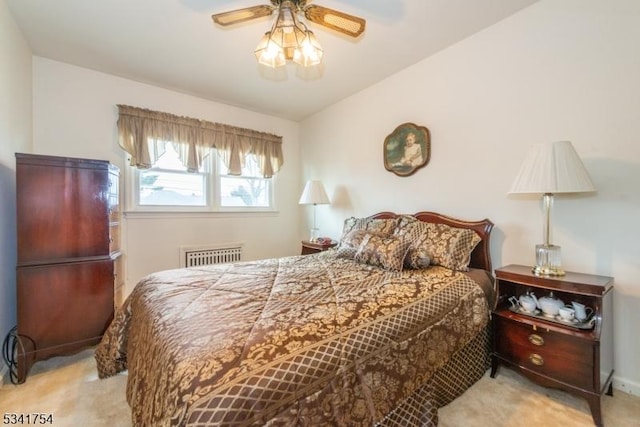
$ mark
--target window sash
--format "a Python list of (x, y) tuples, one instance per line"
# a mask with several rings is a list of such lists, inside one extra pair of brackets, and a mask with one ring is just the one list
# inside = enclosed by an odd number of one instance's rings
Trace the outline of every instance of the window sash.
[[(140, 186), (140, 181), (143, 174), (156, 171), (161, 172), (193, 176), (194, 172), (179, 171), (172, 169), (157, 168), (141, 169), (127, 166), (125, 176), (129, 184), (129, 196), (127, 200), (127, 211), (142, 212), (164, 212), (168, 213), (179, 212), (265, 212), (275, 211), (275, 178), (264, 178), (252, 176), (236, 176), (222, 173), (218, 158), (217, 153), (213, 150), (203, 165), (203, 171), (195, 175), (202, 176), (204, 187), (204, 196), (205, 203), (201, 205), (179, 205), (156, 203), (158, 204), (145, 204), (141, 201)], [(244, 181), (246, 190), (252, 193), (256, 188), (249, 183), (253, 181), (262, 183), (263, 191), (267, 191), (266, 195), (259, 195), (257, 204), (247, 206), (239, 203), (229, 203), (225, 205), (223, 199), (224, 182), (230, 180)], [(236, 198), (243, 198), (242, 194), (235, 194)]]
[[(137, 183), (138, 200), (140, 206), (208, 206), (208, 190), (209, 174), (203, 173), (190, 173), (168, 169), (156, 168), (152, 168), (147, 170), (139, 170), (137, 174), (138, 178)], [(155, 181), (143, 186), (142, 180), (146, 177), (154, 176), (158, 177)], [(158, 186), (157, 181), (161, 181), (160, 186), (161, 190), (153, 190), (152, 186)], [(143, 198), (143, 189), (149, 194)], [(181, 199), (183, 203), (173, 203)], [(197, 185), (194, 186), (188, 185), (189, 183)]]

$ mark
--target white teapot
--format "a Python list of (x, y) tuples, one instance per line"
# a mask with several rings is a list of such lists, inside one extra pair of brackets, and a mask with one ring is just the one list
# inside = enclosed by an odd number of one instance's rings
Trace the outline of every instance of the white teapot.
[(530, 293), (531, 294), (522, 294), (519, 298), (519, 303), (523, 310), (530, 313), (534, 312), (537, 306), (538, 306), (538, 302), (534, 294)]
[(518, 299), (514, 296), (510, 297), (509, 300), (514, 308), (518, 308), (526, 313), (533, 313), (538, 306), (536, 297), (531, 292), (526, 294), (521, 294)]
[(561, 307), (565, 305), (563, 301), (553, 295), (553, 292), (550, 292), (548, 296), (545, 296), (538, 299), (538, 306), (543, 312), (547, 317), (557, 316)]

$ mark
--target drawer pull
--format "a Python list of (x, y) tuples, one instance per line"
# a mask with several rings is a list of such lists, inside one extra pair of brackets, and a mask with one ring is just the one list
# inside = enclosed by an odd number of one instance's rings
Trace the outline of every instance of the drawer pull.
[(543, 357), (538, 354), (534, 353), (530, 355), (529, 354), (529, 359), (531, 362), (532, 363), (537, 366), (541, 366), (544, 365), (544, 361)]
[(528, 338), (529, 342), (533, 344), (533, 345), (540, 346), (544, 345), (544, 338), (539, 335), (535, 334), (531, 334)]

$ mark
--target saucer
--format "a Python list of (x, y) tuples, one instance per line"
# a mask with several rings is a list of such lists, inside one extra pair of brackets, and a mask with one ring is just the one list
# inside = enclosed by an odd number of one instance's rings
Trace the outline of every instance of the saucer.
[(558, 315), (543, 313), (543, 316), (548, 318), (555, 319), (559, 317), (559, 315)]
[(578, 320), (574, 318), (570, 320), (563, 319), (560, 315), (556, 315), (558, 316), (555, 316), (555, 319), (559, 321), (564, 323), (571, 324), (577, 323), (579, 322)]
[(522, 308), (519, 308), (520, 313), (530, 315), (536, 315), (540, 314), (540, 310), (538, 309), (534, 309), (534, 311), (527, 311)]

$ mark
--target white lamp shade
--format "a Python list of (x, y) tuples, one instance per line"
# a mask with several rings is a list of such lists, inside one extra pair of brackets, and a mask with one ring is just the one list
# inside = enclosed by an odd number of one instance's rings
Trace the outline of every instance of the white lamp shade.
[(536, 144), (529, 151), (508, 193), (575, 193), (596, 191), (586, 169), (572, 145), (570, 141), (559, 141), (548, 143)]
[(306, 184), (302, 194), (299, 201), (299, 204), (330, 204), (330, 201), (327, 195), (323, 185), (320, 181), (316, 180), (309, 180)]

